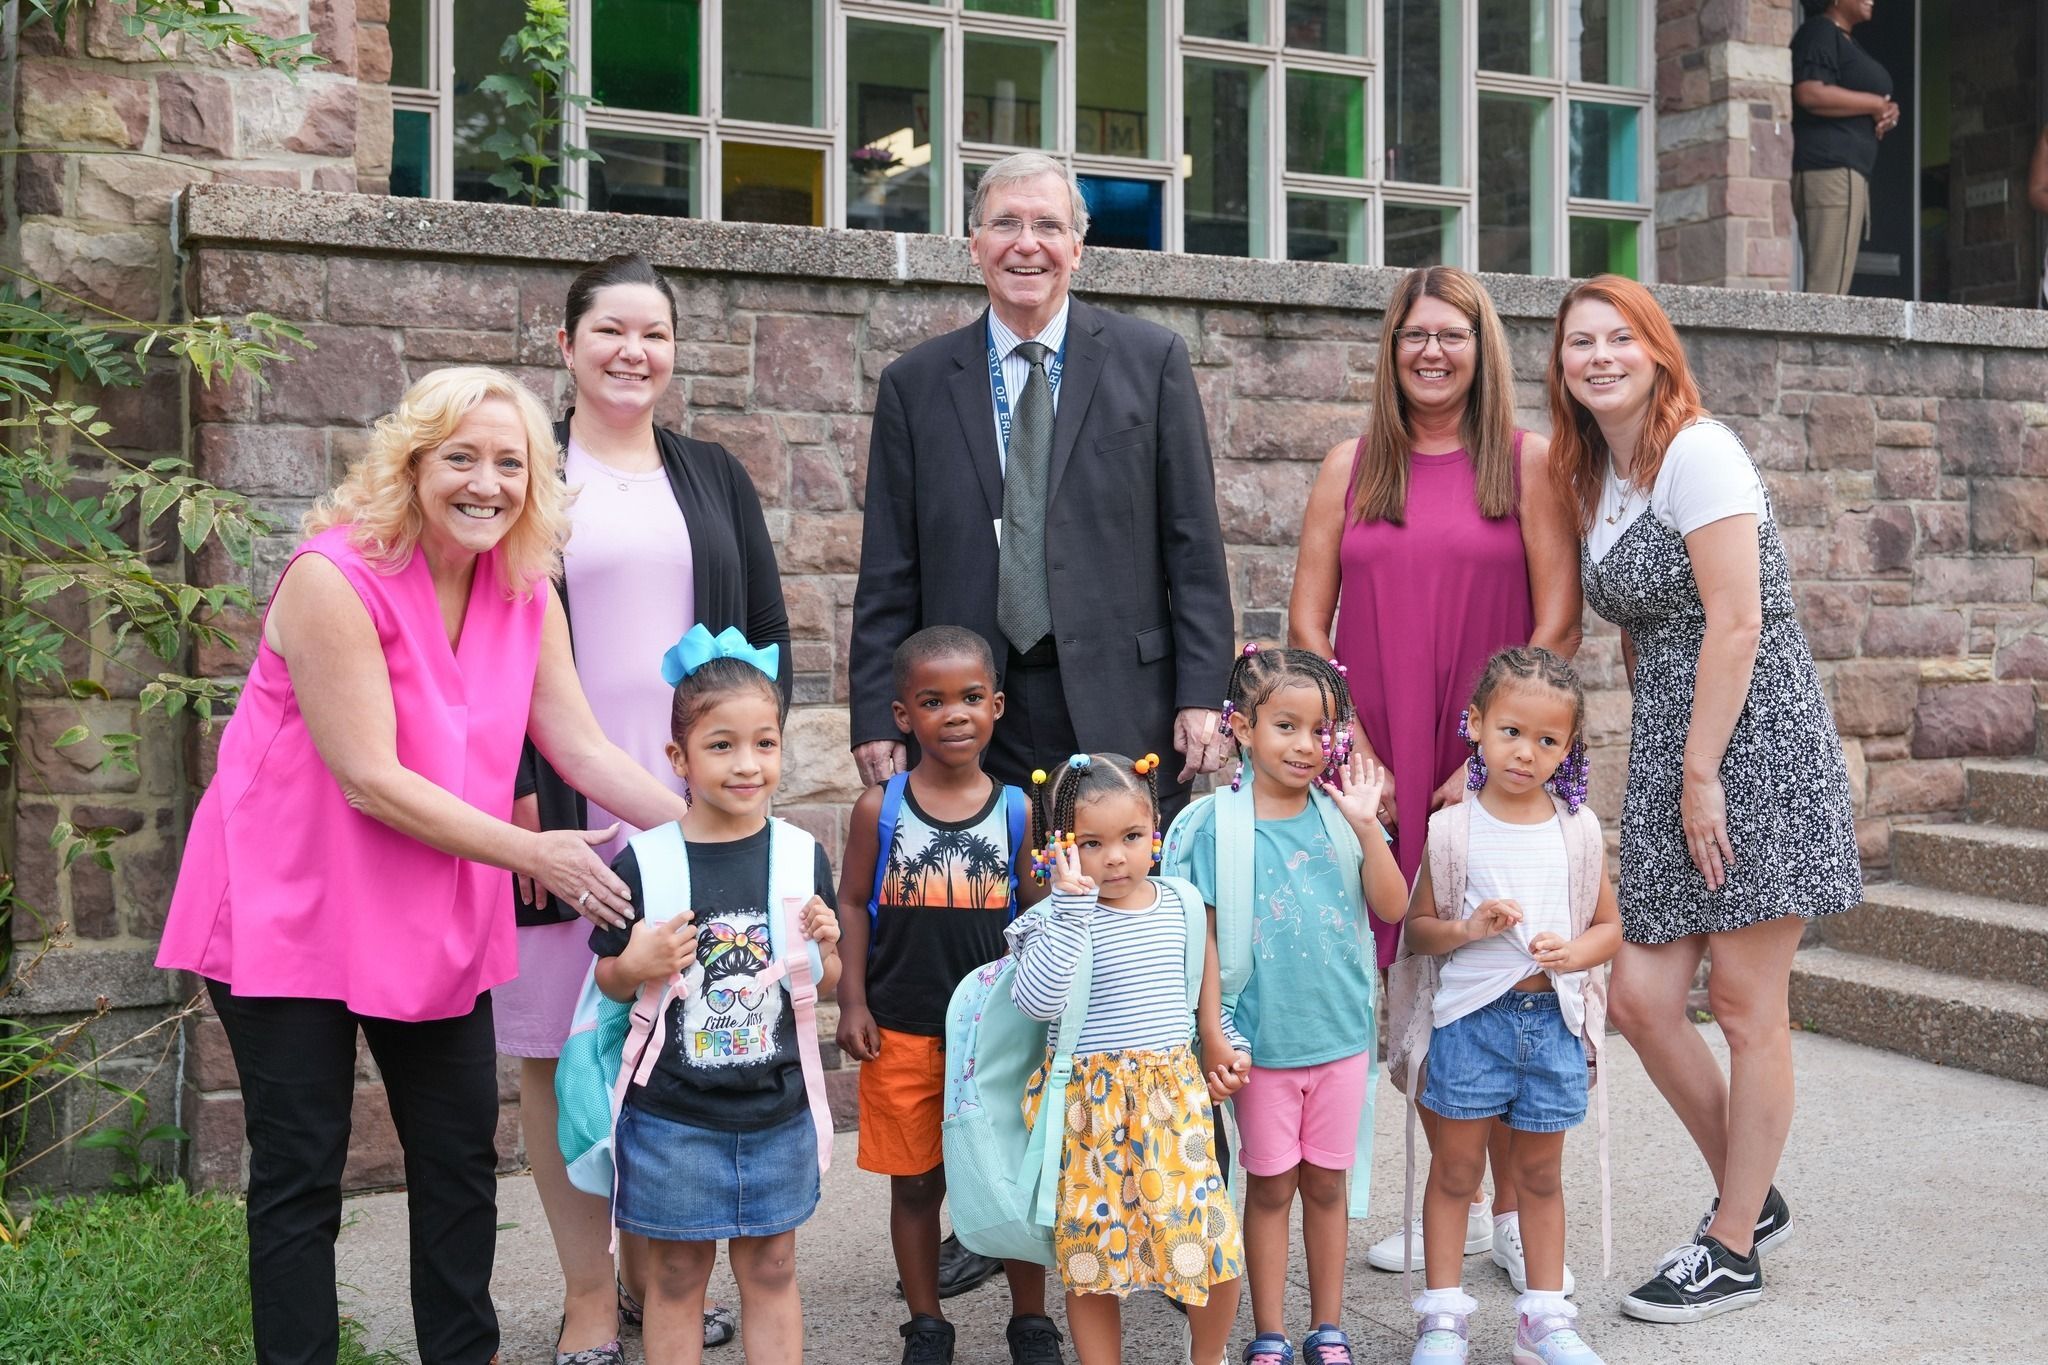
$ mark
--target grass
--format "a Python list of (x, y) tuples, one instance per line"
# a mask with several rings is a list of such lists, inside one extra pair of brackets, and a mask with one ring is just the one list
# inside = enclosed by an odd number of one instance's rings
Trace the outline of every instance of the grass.
[[(244, 1204), (232, 1197), (191, 1195), (177, 1183), (130, 1195), (103, 1195), (37, 1203), (27, 1234), (19, 1246), (0, 1246), (0, 1360), (10, 1365), (203, 1365), (208, 1362), (246, 1362), (252, 1359)], [(368, 1351), (360, 1344), (360, 1324), (342, 1319), (341, 1365), (387, 1365), (398, 1357)]]

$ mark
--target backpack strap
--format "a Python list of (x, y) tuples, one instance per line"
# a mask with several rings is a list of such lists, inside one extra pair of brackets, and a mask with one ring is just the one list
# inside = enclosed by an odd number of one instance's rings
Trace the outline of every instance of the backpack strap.
[(1063, 1011), (1051, 1036), (1052, 1051), (1038, 1113), (1026, 1150), (1024, 1170), (1028, 1175), (1036, 1164), (1036, 1196), (1033, 1207), (1033, 1222), (1042, 1227), (1054, 1227), (1059, 1185), (1059, 1164), (1064, 1145), (1063, 1132), (1066, 1121), (1065, 1092), (1072, 1075), (1074, 1053), (1087, 1016), (1092, 988), (1092, 936), (1084, 941)]
[(789, 995), (800, 1063), (817, 1139), (818, 1164), (821, 1175), (830, 1167), (833, 1128), (826, 1092), (816, 1018), (817, 986), (822, 977), (822, 957), (816, 944), (802, 933), (801, 912), (815, 892), (816, 842), (808, 833), (781, 819), (770, 820), (770, 927), (772, 966), (756, 978), (764, 983), (778, 980)]
[(1020, 911), (1019, 899), (1020, 869), (1026, 857), (1029, 838), (1029, 803), (1027, 793), (1021, 788), (1005, 784), (1003, 789), (1006, 808), (1010, 859), (1009, 866), (1009, 919), (1014, 920)]
[[(1602, 1205), (1603, 1274), (1611, 1273), (1612, 1237), (1611, 1167), (1607, 1094), (1601, 1077), (1606, 1009), (1606, 968), (1600, 967), (1586, 972), (1582, 995), (1584, 1006), (1581, 1031), (1588, 1062), (1588, 1081), (1595, 1112)], [(1597, 818), (1587, 807), (1574, 812), (1560, 799), (1557, 810), (1565, 836), (1573, 936), (1585, 933), (1594, 919), (1604, 874), (1604, 846)]]
[[(663, 923), (693, 904), (685, 840), (680, 824), (672, 821), (632, 836), (627, 842), (634, 852), (641, 880), (643, 917), (651, 923)], [(631, 1084), (647, 1082), (665, 1043), (667, 1006), (684, 979), (675, 973), (652, 997), (643, 984), (632, 1004), (628, 1034), (624, 1043), (619, 1074), (615, 1084), (613, 1110), (615, 1120)]]
[(1234, 1006), (1248, 981), (1252, 967), (1255, 842), (1254, 798), (1248, 775), (1241, 789), (1220, 788), (1213, 794), (1218, 961), (1223, 1003)]
[(1186, 920), (1185, 934), (1188, 1008), (1191, 1015), (1195, 1011), (1206, 957), (1207, 929), (1207, 909), (1199, 891), (1192, 882), (1180, 877), (1161, 874), (1151, 878), (1154, 882), (1171, 890), (1180, 904)]
[[(872, 888), (867, 907), (870, 922), (869, 951), (872, 956), (879, 911), (879, 903), (887, 875), (889, 855), (900, 814), (908, 779), (908, 772), (897, 772), (886, 781), (877, 829), (877, 847)], [(1015, 878), (1013, 861), (1013, 904)]]

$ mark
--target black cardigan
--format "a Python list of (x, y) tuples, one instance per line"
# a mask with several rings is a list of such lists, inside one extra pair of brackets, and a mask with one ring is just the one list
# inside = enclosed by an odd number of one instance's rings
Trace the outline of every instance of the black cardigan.
[[(787, 704), (792, 684), (790, 632), (775, 553), (755, 487), (741, 463), (721, 445), (694, 440), (667, 429), (654, 429), (662, 465), (691, 537), (695, 619), (714, 633), (737, 625), (752, 644), (779, 646), (778, 685)], [(516, 795), (537, 794), (541, 829), (586, 829), (587, 801), (551, 768), (529, 739), (522, 757)], [(517, 920), (520, 925), (562, 923), (579, 917), (552, 898), (544, 910), (519, 903), (515, 889)], [(567, 415), (554, 429), (558, 445), (565, 449), (570, 435)], [(568, 603), (565, 591), (560, 595), (566, 615)]]

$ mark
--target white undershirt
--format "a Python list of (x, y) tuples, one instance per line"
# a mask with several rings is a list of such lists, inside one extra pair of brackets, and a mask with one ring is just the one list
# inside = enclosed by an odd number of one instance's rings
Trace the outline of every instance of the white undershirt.
[(1669, 444), (1647, 501), (1640, 490), (1622, 480), (1609, 460), (1600, 501), (1585, 544), (1594, 561), (1601, 560), (1645, 510), (1681, 536), (1730, 516), (1749, 514), (1768, 520), (1768, 502), (1757, 470), (1739, 439), (1724, 424), (1701, 418), (1681, 429)]
[[(1564, 831), (1556, 814), (1538, 824), (1512, 824), (1496, 819), (1477, 798), (1472, 799), (1463, 917), (1468, 919), (1482, 902), (1494, 899), (1513, 899), (1523, 911), (1523, 921), (1512, 930), (1459, 946), (1443, 962), (1433, 1008), (1433, 1024), (1439, 1028), (1495, 1001), (1524, 979), (1541, 971), (1527, 947), (1534, 937), (1547, 932), (1571, 939), (1570, 883)], [(1552, 976), (1564, 1021), (1575, 1035), (1582, 1028), (1584, 972)]]

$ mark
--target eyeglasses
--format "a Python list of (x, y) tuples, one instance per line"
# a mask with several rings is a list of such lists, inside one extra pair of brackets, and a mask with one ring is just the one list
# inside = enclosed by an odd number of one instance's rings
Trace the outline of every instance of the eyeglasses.
[[(1028, 224), (1026, 220), (1014, 217), (998, 217), (984, 222), (980, 227), (995, 239), (1005, 241), (1016, 240)], [(1027, 221), (1035, 239), (1055, 243), (1064, 239), (1071, 230), (1068, 223), (1050, 218), (1037, 218)]]
[(1407, 352), (1419, 352), (1425, 349), (1430, 339), (1435, 338), (1445, 352), (1462, 351), (1472, 343), (1475, 333), (1470, 328), (1450, 328), (1432, 331), (1416, 328), (1400, 328), (1394, 334), (1395, 340), (1400, 349)]

